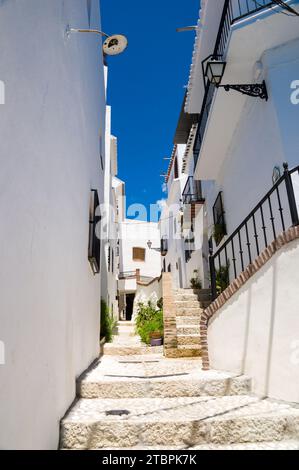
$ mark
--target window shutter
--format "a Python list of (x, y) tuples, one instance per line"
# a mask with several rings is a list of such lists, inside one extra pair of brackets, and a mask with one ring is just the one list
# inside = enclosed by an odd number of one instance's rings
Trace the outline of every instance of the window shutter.
[(133, 260), (136, 261), (145, 261), (145, 250), (144, 248), (134, 247), (133, 250)]

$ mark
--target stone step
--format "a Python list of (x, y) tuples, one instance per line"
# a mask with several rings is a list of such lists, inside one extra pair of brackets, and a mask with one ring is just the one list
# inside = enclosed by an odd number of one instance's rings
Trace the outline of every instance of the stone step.
[(183, 335), (179, 334), (178, 336), (177, 334), (177, 340), (178, 346), (183, 345), (199, 345), (200, 343), (200, 334), (188, 335)]
[(192, 350), (197, 351), (197, 350), (201, 351), (201, 347), (200, 344), (180, 344), (182, 345), (178, 345), (178, 349), (181, 350)]
[(175, 294), (174, 299), (176, 301), (198, 301), (198, 297), (194, 294)]
[(173, 290), (175, 294), (194, 294), (194, 290), (190, 288), (178, 288)]
[(104, 345), (104, 355), (120, 356), (124, 356), (126, 355), (130, 356), (135, 355), (141, 355), (163, 353), (163, 346), (149, 347), (141, 345), (131, 346), (126, 345), (126, 343), (122, 344), (113, 343), (109, 343)]
[(175, 300), (175, 303), (176, 307), (193, 308), (200, 308), (200, 305), (198, 301), (197, 300), (193, 301), (183, 300)]
[(197, 359), (201, 357), (201, 349), (195, 348), (184, 348), (179, 346), (175, 346), (177, 347), (173, 349), (167, 349), (166, 353), (166, 357), (169, 358), (174, 358), (179, 359), (177, 358), (184, 359)]
[(200, 322), (200, 316), (189, 316), (186, 315), (182, 316), (176, 316), (176, 322), (177, 326), (182, 326), (187, 324), (190, 325), (194, 325), (199, 326)]
[(203, 312), (203, 309), (199, 307), (196, 307), (188, 308), (180, 306), (176, 306), (176, 312), (177, 316), (196, 316), (200, 317)]
[(179, 326), (178, 324), (177, 329), (177, 335), (196, 335), (200, 334), (200, 326), (192, 325), (184, 324), (186, 325)]
[(201, 446), (208, 444), (217, 445), (227, 445), (258, 442), (281, 441), (290, 439), (299, 440), (299, 409), (293, 407), (289, 404), (244, 395), (242, 396), (207, 397), (150, 398), (124, 399), (82, 399), (78, 401), (61, 423), (61, 447), (65, 449), (99, 449), (107, 447), (120, 448), (131, 448), (135, 446), (186, 446), (190, 447)]
[(77, 385), (77, 395), (82, 398), (90, 399), (99, 398), (121, 399), (128, 398), (143, 398), (145, 397), (152, 398), (194, 397), (207, 396), (242, 395), (250, 393), (251, 387), (251, 380), (244, 376), (234, 376), (223, 373), (211, 373), (204, 376), (202, 371), (198, 367), (198, 371), (187, 374), (180, 373), (167, 376), (166, 370), (164, 376), (159, 376), (159, 372), (149, 377), (134, 377), (126, 378), (121, 376), (105, 377), (94, 374), (89, 375), (80, 380)]

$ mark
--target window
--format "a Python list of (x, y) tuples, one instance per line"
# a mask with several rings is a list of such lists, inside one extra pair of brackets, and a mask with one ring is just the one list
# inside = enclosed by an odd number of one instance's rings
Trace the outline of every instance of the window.
[(140, 261), (144, 262), (145, 260), (145, 250), (144, 248), (134, 247), (133, 250), (133, 261)]
[(165, 274), (166, 270), (166, 261), (164, 257), (163, 262), (163, 271)]
[(90, 201), (89, 231), (89, 235), (88, 258), (90, 263), (94, 274), (100, 273), (100, 253), (101, 249), (100, 232), (100, 225), (99, 223), (101, 218), (98, 212), (99, 210), (99, 201), (98, 194), (97, 190), (91, 190)]
[(171, 264), (169, 264), (168, 267), (168, 272), (171, 272)]
[(225, 220), (225, 213), (223, 205), (222, 192), (219, 192), (217, 198), (213, 207), (214, 231), (213, 235), (216, 245), (218, 246), (225, 235), (227, 234)]
[(113, 274), (114, 272), (114, 251), (112, 248), (111, 261), (111, 265), (112, 269), (111, 270)]

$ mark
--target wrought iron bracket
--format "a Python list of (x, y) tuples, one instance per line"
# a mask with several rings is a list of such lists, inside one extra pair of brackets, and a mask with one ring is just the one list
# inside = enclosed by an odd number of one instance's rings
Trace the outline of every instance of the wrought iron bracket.
[(261, 84), (244, 84), (228, 85), (230, 84), (224, 85), (220, 85), (218, 86), (224, 88), (226, 92), (227, 91), (234, 90), (246, 95), (253, 97), (258, 97), (262, 99), (267, 101), (268, 99), (268, 94), (266, 84), (264, 80)]

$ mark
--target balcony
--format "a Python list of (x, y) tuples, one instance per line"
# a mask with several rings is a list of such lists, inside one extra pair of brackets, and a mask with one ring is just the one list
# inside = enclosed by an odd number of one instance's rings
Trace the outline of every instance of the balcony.
[(136, 269), (135, 271), (131, 271), (123, 272), (119, 273), (119, 280), (125, 280), (132, 279), (136, 279)]
[(195, 180), (193, 176), (190, 176), (188, 179), (184, 189), (182, 195), (183, 204), (185, 205), (195, 203), (204, 203), (204, 200), (202, 194), (201, 181)]
[[(221, 57), (228, 63), (222, 83), (249, 83), (252, 79), (252, 71), (255, 63), (259, 61), (265, 50), (269, 50), (282, 44), (294, 39), (296, 35), (296, 28), (289, 28), (289, 17), (283, 14), (274, 14), (282, 10), (275, 2), (267, 0), (226, 0), (221, 18), (213, 54)], [(246, 99), (243, 95), (239, 95), (235, 93), (227, 93), (222, 89), (216, 89), (212, 84), (207, 84), (202, 105), (196, 137), (193, 150), (196, 176), (206, 179), (215, 179), (217, 170), (220, 165), (219, 154), (223, 154), (230, 141), (230, 137), (233, 133)], [(200, 169), (196, 167), (199, 157), (203, 152), (209, 161), (208, 168), (202, 163)], [(221, 130), (220, 138), (215, 139), (215, 129)], [(207, 138), (207, 130), (213, 126), (213, 130)], [(210, 115), (216, 115), (212, 123)], [(213, 155), (217, 156), (217, 161), (213, 160)], [(292, 1), (291, 5), (299, 1)], [(217, 92), (217, 100), (214, 99)], [(213, 113), (210, 112), (213, 106)]]

